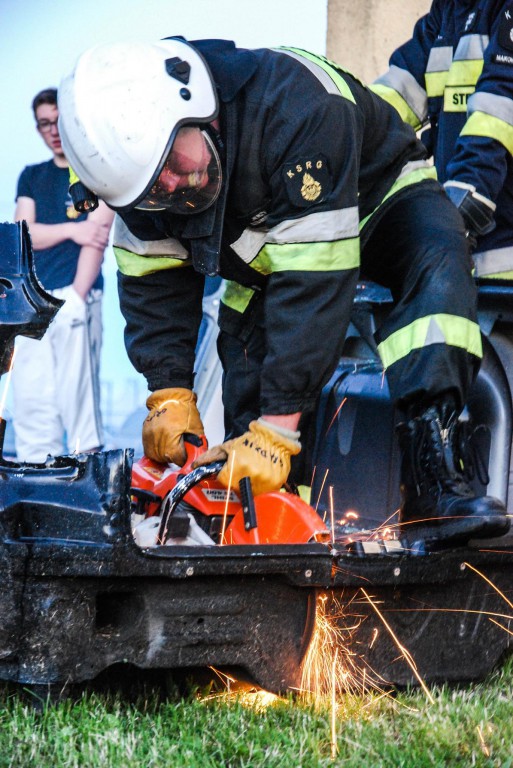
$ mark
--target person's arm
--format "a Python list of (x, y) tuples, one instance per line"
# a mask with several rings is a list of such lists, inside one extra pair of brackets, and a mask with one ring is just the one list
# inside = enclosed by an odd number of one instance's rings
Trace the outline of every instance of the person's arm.
[(492, 221), (496, 202), (504, 186), (513, 157), (513, 44), (511, 37), (513, 26), (508, 2), (503, 2), (493, 21), (489, 42), (484, 54), (483, 70), (477, 82), (475, 91), (467, 100), (467, 119), (458, 139), (454, 153), (446, 171), (446, 188), (450, 195), (467, 189), (482, 207), (485, 214)]
[(186, 249), (174, 238), (165, 238), (154, 228), (150, 217), (138, 211), (116, 217), (113, 238), (113, 248), (118, 267), (118, 286), (121, 311), (126, 322), (125, 344), (129, 358), (136, 370), (145, 376), (150, 391), (176, 387), (193, 389), (195, 350), (202, 314), (202, 304), (204, 277), (194, 271)]
[[(77, 264), (77, 268), (73, 284), (74, 289), (84, 301), (99, 275), (104, 256), (104, 248), (95, 246), (91, 244), (87, 244), (82, 246)], [(91, 222), (96, 226), (100, 227), (100, 231), (106, 233), (107, 237), (114, 217), (113, 211), (106, 206), (104, 202), (100, 202), (99, 207), (94, 211), (88, 215), (87, 220)]]
[(427, 72), (430, 53), (440, 28), (440, 4), (446, 0), (434, 0), (429, 12), (418, 21), (413, 30), (412, 38), (394, 51), (389, 62), (389, 69), (370, 86), (372, 90), (397, 109), (403, 120), (417, 130), (426, 124), (428, 117), (428, 99), (443, 95), (443, 79), (447, 74), (452, 54), (452, 48), (439, 47), (436, 61), (433, 60), (433, 72)]
[(110, 223), (90, 218), (80, 222), (67, 222), (56, 224), (44, 224), (37, 222), (37, 213), (35, 200), (29, 197), (21, 196), (17, 200), (14, 217), (15, 222), (24, 220), (28, 223), (32, 244), (34, 250), (41, 250), (52, 247), (66, 240), (71, 240), (82, 246), (86, 245), (103, 251), (108, 243)]

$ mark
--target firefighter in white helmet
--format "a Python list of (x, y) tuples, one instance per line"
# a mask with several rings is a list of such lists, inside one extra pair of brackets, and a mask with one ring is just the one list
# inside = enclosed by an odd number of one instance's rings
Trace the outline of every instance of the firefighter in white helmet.
[(291, 458), (301, 451), (300, 431), (340, 356), (359, 273), (391, 288), (396, 305), (376, 336), (393, 397), (405, 414), (399, 435), (404, 457), (402, 523), (416, 533), (453, 541), (504, 533), (510, 527), (500, 500), (476, 497), (469, 486), (458, 417), (481, 360), (481, 339), (476, 317), (476, 299), (463, 223), (436, 180), (422, 144), (394, 110), (352, 76), (324, 58), (294, 48), (242, 50), (226, 40), (197, 41), (169, 38), (154, 44), (121, 43), (98, 46), (82, 55), (59, 89), (60, 130), (66, 153), (82, 184), (118, 212), (114, 241), (127, 348), (134, 366), (146, 376), (151, 392), (142, 438), (146, 455), (158, 461), (184, 463), (183, 434), (204, 432), (193, 391), (194, 352), (201, 316), (205, 275), (221, 275), (227, 282), (220, 314), (219, 352), (224, 370), (225, 443), (210, 450), (198, 463), (227, 458), (218, 480), (226, 485), (250, 474), (255, 494), (279, 488), (288, 478)]

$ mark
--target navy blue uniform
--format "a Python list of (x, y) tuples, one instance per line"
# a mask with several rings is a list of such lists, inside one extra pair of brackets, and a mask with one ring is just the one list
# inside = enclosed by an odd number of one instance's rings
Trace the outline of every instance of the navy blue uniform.
[(429, 13), (417, 22), (411, 40), (396, 50), (390, 60), (390, 69), (372, 88), (397, 108), (404, 119), (416, 129), (429, 124), (430, 128), (422, 134), (429, 151), (433, 154), (440, 182), (470, 187), (483, 197), (495, 210), (496, 229), (479, 239), (475, 259), (477, 276), (513, 277), (513, 2), (504, 0), (434, 0)]
[[(394, 399), (427, 398), (452, 388), (463, 403), (481, 354), (481, 339), (475, 316), (475, 294), (461, 219), (436, 182), (423, 145), (393, 109), (347, 72), (323, 58), (295, 49), (241, 51), (226, 41), (200, 41), (192, 44), (201, 51), (212, 73), (220, 101), (220, 132), (216, 139), (222, 153), (224, 185), (216, 204), (202, 213), (188, 217), (132, 210), (118, 219), (114, 239), (128, 352), (135, 367), (147, 377), (150, 389), (192, 387), (195, 341), (200, 320), (204, 275), (219, 272), (228, 282), (220, 313), (220, 353), (225, 369), (224, 395), (228, 435), (244, 431), (249, 420), (260, 413), (284, 414), (310, 410), (340, 357), (359, 271), (391, 287), (397, 305), (379, 334), (379, 347)], [(459, 296), (454, 297), (453, 285), (460, 286)], [(430, 216), (436, 210), (436, 227)]]

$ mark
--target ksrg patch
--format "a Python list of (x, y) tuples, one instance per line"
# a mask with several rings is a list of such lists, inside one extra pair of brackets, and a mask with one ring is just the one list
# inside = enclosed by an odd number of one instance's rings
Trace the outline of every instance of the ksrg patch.
[(513, 50), (513, 3), (510, 3), (502, 13), (499, 29), (498, 37), (500, 45), (508, 50)]
[(322, 155), (315, 155), (292, 163), (284, 164), (282, 173), (288, 196), (292, 204), (298, 207), (308, 207), (323, 201), (332, 190), (332, 181), (326, 157)]

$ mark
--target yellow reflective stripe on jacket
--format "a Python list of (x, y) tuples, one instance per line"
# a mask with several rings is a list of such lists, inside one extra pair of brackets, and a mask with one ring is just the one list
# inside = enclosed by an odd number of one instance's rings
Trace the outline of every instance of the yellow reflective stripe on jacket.
[(184, 267), (190, 265), (192, 261), (162, 256), (153, 257), (151, 256), (141, 256), (121, 248), (114, 246), (113, 249), (119, 270), (123, 274), (129, 276), (138, 277), (164, 270)]
[(509, 280), (513, 281), (513, 271), (505, 271), (507, 272), (503, 272), (494, 274), (488, 274), (486, 275), (486, 279)]
[(253, 289), (245, 287), (233, 281), (226, 281), (224, 293), (221, 299), (222, 303), (234, 310), (242, 314), (248, 306), (255, 292)]
[(425, 77), (426, 90), (428, 98), (434, 98), (442, 96), (453, 58), (453, 46), (436, 46), (431, 49), (426, 66)]
[(468, 97), (474, 93), (476, 84), (482, 72), (483, 66), (483, 59), (478, 60), (458, 61), (453, 62), (448, 76), (444, 94), (444, 106), (443, 108), (445, 112), (466, 112)]
[[(380, 88), (391, 89), (397, 93), (406, 103), (416, 117), (416, 123), (413, 127), (420, 127), (427, 121), (427, 95), (425, 90), (417, 81), (411, 73), (395, 65), (391, 65), (386, 73), (377, 79), (371, 87), (371, 89), (378, 93)], [(387, 90), (382, 92), (386, 99)]]
[(444, 46), (431, 48), (425, 74), (426, 90), (429, 98), (444, 97), (444, 112), (465, 112), (468, 96), (473, 93), (476, 84), (482, 72), (484, 52), (489, 42), (488, 36), (471, 34), (461, 38), (454, 54), (452, 46)]
[(423, 166), (410, 171), (407, 170), (410, 165), (416, 165), (415, 162), (408, 164), (382, 200), (379, 206), (360, 222), (360, 231), (385, 201), (405, 187), (418, 183), (424, 180), (430, 179), (437, 180), (437, 174), (435, 166), (426, 166), (424, 160), (418, 163)]
[(377, 346), (385, 370), (402, 359), (416, 349), (420, 349), (435, 343), (441, 343), (461, 348), (477, 357), (482, 358), (482, 345), (480, 329), (477, 323), (458, 316), (441, 313), (420, 318), (405, 327), (398, 330)]
[(349, 87), (342, 76), (337, 69), (343, 71), (341, 67), (329, 61), (323, 57), (317, 56), (301, 49), (290, 47), (283, 47), (276, 49), (285, 52), (289, 51), (306, 60), (316, 65), (326, 72), (334, 83), (341, 95), (352, 103), (356, 103), (353, 95)]
[(358, 268), (360, 264), (360, 244), (359, 237), (331, 242), (275, 244), (266, 244), (252, 262), (251, 267), (264, 275), (284, 271), (338, 271)]
[(370, 86), (371, 90), (386, 101), (398, 111), (403, 121), (410, 125), (416, 130), (420, 129), (421, 123), (418, 117), (405, 100), (399, 93), (392, 88), (379, 83), (376, 83)]
[(73, 169), (69, 165), (69, 184), (70, 186), (78, 182), (80, 182), (80, 180), (78, 176)]
[(425, 75), (426, 91), (428, 98), (435, 98), (443, 95), (448, 75), (448, 70), (443, 72), (426, 72)]
[(446, 86), (464, 86), (473, 85), (475, 86), (483, 70), (483, 58), (474, 60), (455, 60), (452, 64), (448, 74)]
[(513, 126), (501, 119), (479, 111), (474, 111), (467, 120), (462, 130), (460, 135), (481, 136), (494, 139), (498, 141), (513, 155)]

